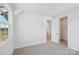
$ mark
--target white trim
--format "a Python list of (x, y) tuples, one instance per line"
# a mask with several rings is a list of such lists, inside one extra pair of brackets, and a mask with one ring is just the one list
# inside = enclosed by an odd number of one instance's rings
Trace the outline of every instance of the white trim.
[(47, 42), (45, 41), (40, 41), (38, 42), (30, 43), (26, 45), (27, 44), (21, 44), (21, 46), (14, 47), (14, 49), (24, 48), (25, 47), (29, 47), (35, 45), (43, 44)]
[(69, 48), (73, 49), (74, 50), (79, 52), (79, 50), (75, 48), (69, 46)]

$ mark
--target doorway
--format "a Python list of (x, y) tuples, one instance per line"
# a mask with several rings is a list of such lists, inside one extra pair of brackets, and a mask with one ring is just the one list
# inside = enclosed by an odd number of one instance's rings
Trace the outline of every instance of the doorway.
[(65, 17), (61, 17), (60, 20), (60, 44), (65, 45), (63, 46), (68, 46), (68, 39), (67, 38), (68, 34), (67, 36), (68, 32), (68, 17), (66, 15)]
[(51, 20), (47, 20), (47, 43), (50, 43), (51, 41)]

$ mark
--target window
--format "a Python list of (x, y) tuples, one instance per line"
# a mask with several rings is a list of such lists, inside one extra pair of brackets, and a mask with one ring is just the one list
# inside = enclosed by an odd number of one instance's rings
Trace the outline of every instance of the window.
[(8, 39), (8, 14), (7, 10), (3, 7), (1, 7), (0, 10), (0, 41), (2, 41)]

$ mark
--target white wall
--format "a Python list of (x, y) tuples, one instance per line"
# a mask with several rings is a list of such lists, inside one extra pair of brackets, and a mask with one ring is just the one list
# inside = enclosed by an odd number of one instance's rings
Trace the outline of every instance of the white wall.
[[(55, 18), (58, 19), (59, 19), (59, 17), (64, 16), (68, 16), (68, 47), (73, 49), (79, 51), (79, 26), (78, 28), (79, 24), (79, 8), (78, 8), (71, 10), (67, 12), (63, 12), (65, 13), (59, 15), (59, 16)], [(54, 41), (59, 41), (58, 37), (57, 40)], [(60, 20), (56, 21), (58, 22)], [(58, 29), (56, 28), (55, 28), (56, 30)], [(55, 36), (55, 38), (56, 38), (56, 37)]]
[(15, 44), (14, 46), (16, 50), (16, 48), (26, 47), (32, 45), (38, 44), (46, 42), (46, 22), (45, 24), (46, 20), (46, 16), (42, 16), (28, 13), (24, 12), (24, 13), (19, 14), (21, 15), (15, 16), (15, 22), (14, 20), (15, 25), (14, 23), (15, 29), (15, 35), (14, 33), (15, 38), (14, 43), (15, 41), (14, 45)]
[[(15, 16), (15, 22), (14, 20), (15, 26), (15, 38), (14, 42), (15, 40), (15, 46), (14, 44), (15, 48), (19, 48), (28, 46), (42, 43), (46, 42), (46, 22), (45, 24), (46, 20), (46, 16), (31, 14), (24, 12), (24, 13), (18, 16)], [(77, 42), (79, 42), (78, 38), (79, 40), (79, 26), (78, 28), (79, 22), (78, 24), (79, 20), (78, 21), (79, 17), (79, 8), (76, 9), (74, 9), (70, 11), (66, 12), (65, 12), (62, 14), (61, 14), (57, 17), (52, 20), (52, 41), (57, 42), (55, 43), (59, 43), (60, 35), (60, 31), (59, 33), (60, 29), (59, 31), (60, 27), (60, 24), (59, 17), (64, 16), (68, 16), (68, 47), (73, 48), (71, 49), (79, 50), (79, 45), (78, 47), (79, 43)]]
[(78, 28), (79, 22), (79, 17), (77, 18), (69, 18), (72, 19), (68, 21), (70, 22), (69, 25), (69, 39), (68, 37), (69, 41), (69, 47), (73, 48), (74, 49), (79, 51), (79, 26)]
[(60, 36), (60, 32), (58, 31), (60, 31), (59, 27), (60, 29), (59, 25), (60, 23), (59, 19), (55, 18), (53, 19), (52, 20), (52, 25), (50, 26), (52, 26), (51, 30), (52, 34), (51, 32), (51, 38), (53, 42), (58, 43), (59, 43)]
[(13, 45), (13, 40), (11, 38), (10, 41), (9, 39), (7, 43), (6, 43), (1, 47), (0, 48), (0, 55), (12, 55), (13, 53), (13, 48), (14, 50)]

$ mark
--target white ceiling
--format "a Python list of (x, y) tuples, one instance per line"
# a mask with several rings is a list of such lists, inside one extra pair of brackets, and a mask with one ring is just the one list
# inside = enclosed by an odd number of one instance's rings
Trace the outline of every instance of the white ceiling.
[(13, 4), (14, 8), (17, 9), (22, 9), (28, 12), (38, 14), (45, 15), (54, 16), (63, 12), (70, 10), (79, 6), (79, 4), (77, 3), (17, 3)]

